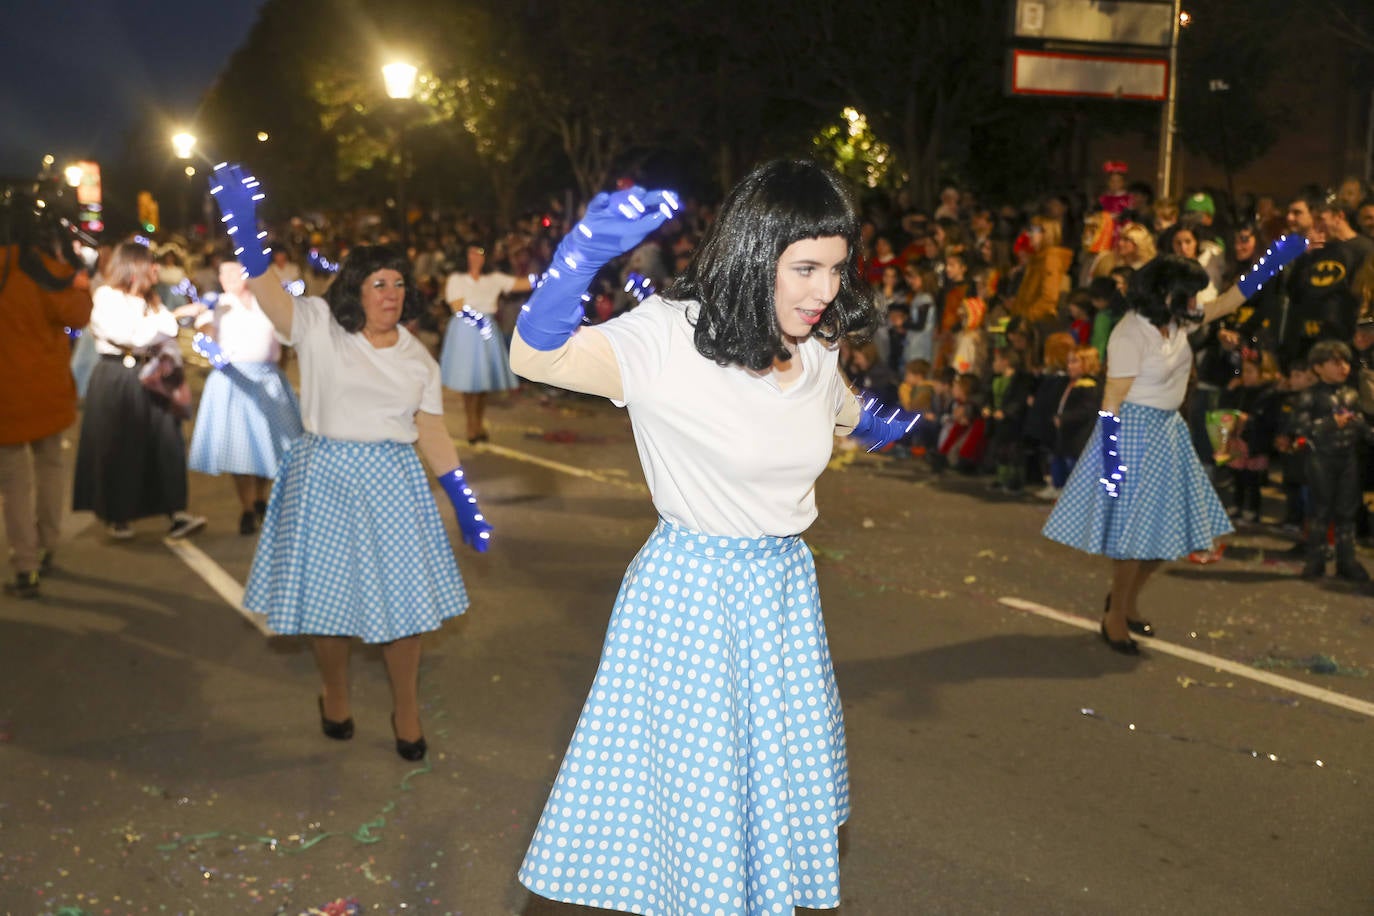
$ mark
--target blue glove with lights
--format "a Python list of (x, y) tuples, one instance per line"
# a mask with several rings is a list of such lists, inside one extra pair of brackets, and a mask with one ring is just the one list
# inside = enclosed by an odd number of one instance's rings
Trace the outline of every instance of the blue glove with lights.
[(193, 350), (207, 360), (215, 369), (225, 369), (231, 362), (225, 357), (219, 344), (212, 338), (202, 333), (196, 333), (193, 338), (192, 343)]
[(1105, 410), (1099, 410), (1100, 439), (1103, 473), (1099, 480), (1108, 496), (1115, 498), (1119, 497), (1124, 480), (1126, 468), (1121, 462), (1121, 420), (1117, 415)]
[(627, 280), (624, 290), (641, 303), (657, 292), (650, 279), (637, 272), (630, 272), (627, 276)]
[(872, 452), (885, 447), (901, 439), (908, 434), (920, 418), (921, 414), (906, 413), (897, 408), (889, 409), (880, 403), (877, 398), (870, 398), (862, 406), (859, 421), (850, 434), (851, 438), (857, 439), (868, 446), (867, 451)]
[(490, 317), (469, 307), (465, 306), (455, 313), (454, 317), (463, 321), (478, 330), (483, 340), (490, 340), (494, 333), (493, 325)]
[(215, 167), (211, 182), (211, 192), (222, 214), (221, 222), (227, 224), (227, 230), (235, 246), (234, 256), (243, 266), (249, 277), (260, 277), (270, 266), (270, 247), (265, 246), (266, 232), (258, 229), (256, 214), (257, 203), (265, 198), (258, 181), (251, 175), (246, 175), (239, 164), (221, 163)]
[(613, 259), (636, 246), (651, 232), (677, 212), (679, 203), (675, 193), (665, 190), (646, 191), (638, 186), (611, 194), (602, 193), (593, 198), (583, 218), (562, 241), (555, 252), (550, 267), (521, 311), (516, 327), (522, 339), (533, 348), (543, 351), (553, 350), (563, 345), (583, 322), (586, 291), (600, 268)]
[(489, 548), (492, 527), (485, 519), (478, 506), (475, 495), (466, 482), (464, 470), (460, 467), (438, 477), (454, 508), (463, 541), (478, 552), (484, 552)]
[(1249, 270), (1237, 282), (1237, 287), (1245, 298), (1251, 297), (1270, 279), (1288, 264), (1306, 251), (1309, 245), (1305, 237), (1296, 233), (1282, 236), (1273, 243)]

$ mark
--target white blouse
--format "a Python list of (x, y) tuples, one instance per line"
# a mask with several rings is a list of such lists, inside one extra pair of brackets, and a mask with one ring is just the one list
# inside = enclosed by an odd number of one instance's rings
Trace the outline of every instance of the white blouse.
[(93, 293), (93, 303), (88, 332), (94, 335), (96, 352), (105, 355), (120, 355), (130, 350), (142, 350), (160, 342), (177, 338), (179, 327), (172, 312), (160, 304), (150, 311), (144, 299), (108, 286), (102, 286)]
[(1137, 312), (1131, 310), (1121, 319), (1113, 330), (1108, 343), (1107, 378), (1134, 378), (1124, 401), (1167, 410), (1178, 410), (1184, 400), (1192, 364), (1192, 353), (1186, 330), (1173, 323), (1166, 328), (1167, 336)]

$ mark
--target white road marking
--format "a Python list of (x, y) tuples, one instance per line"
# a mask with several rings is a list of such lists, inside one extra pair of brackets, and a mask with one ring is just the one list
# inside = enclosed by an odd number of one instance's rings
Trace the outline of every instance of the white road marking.
[[(493, 443), (487, 442), (465, 447), (540, 466), (572, 476), (580, 477), (646, 494), (650, 492), (645, 484), (635, 481), (623, 479), (595, 471), (555, 461)], [(455, 439), (455, 445), (461, 441)]]
[[(1251, 680), (1282, 690), (1368, 716), (1374, 717), (1374, 703), (1322, 688), (1190, 648), (1165, 641), (1157, 637), (1141, 641), (1142, 647)], [(998, 602), (1010, 607), (1094, 633), (1099, 633), (1100, 623), (1027, 600), (1011, 597), (1001, 597)]]
[(233, 608), (261, 633), (265, 636), (275, 635), (267, 626), (265, 617), (250, 612), (242, 606), (244, 587), (216, 562), (188, 540), (165, 539), (164, 544), (196, 573)]

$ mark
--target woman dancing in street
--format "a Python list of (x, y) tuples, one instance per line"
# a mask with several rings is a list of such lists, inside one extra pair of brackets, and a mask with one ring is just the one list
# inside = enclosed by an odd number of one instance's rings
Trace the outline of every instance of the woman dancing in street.
[(843, 719), (819, 605), (814, 564), (800, 534), (816, 519), (815, 482), (831, 456), (835, 434), (853, 432), (875, 446), (893, 441), (909, 428), (908, 419), (862, 410), (837, 367), (837, 344), (844, 335), (872, 330), (876, 313), (856, 270), (860, 223), (840, 179), (812, 162), (778, 161), (759, 167), (731, 191), (683, 277), (667, 292), (604, 324), (582, 328), (581, 294), (602, 264), (636, 244), (674, 210), (670, 192), (624, 191), (594, 199), (583, 221), (561, 244), (547, 278), (521, 312), (512, 349), (513, 367), (527, 378), (609, 398), (629, 411), (639, 455), (661, 520), (627, 572), (615, 605), (598, 672), (519, 875), (528, 889), (555, 900), (655, 916), (791, 914), (795, 906), (829, 908), (839, 905), (837, 830), (850, 813)]

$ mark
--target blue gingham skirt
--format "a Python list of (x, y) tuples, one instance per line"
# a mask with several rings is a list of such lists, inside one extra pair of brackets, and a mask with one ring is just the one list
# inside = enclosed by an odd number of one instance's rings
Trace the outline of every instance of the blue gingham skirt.
[(265, 615), (272, 630), (280, 634), (356, 636), (369, 643), (381, 643), (437, 629), (444, 620), (466, 612), (468, 596), (428, 481), (412, 445), (404, 443), (343, 441), (306, 433), (288, 448), (267, 509), (243, 602), (245, 609)]
[(842, 713), (820, 610), (814, 563), (801, 537), (730, 538), (696, 534), (662, 520), (627, 571), (611, 617), (600, 665), (518, 877), (531, 891), (554, 900), (652, 916), (792, 914), (795, 906), (830, 908), (839, 904), (837, 830), (849, 814), (847, 757)]
[(1108, 497), (1099, 481), (1102, 473), (1100, 425), (1094, 431), (1042, 530), (1045, 537), (1080, 550), (1117, 559), (1177, 559), (1194, 551), (1211, 549), (1214, 539), (1234, 529), (1198, 459), (1187, 426), (1178, 412), (1129, 403), (1122, 407), (1120, 440), (1121, 462), (1127, 469), (1119, 498)]
[(454, 315), (448, 323), (440, 359), (442, 383), (445, 387), (462, 392), (473, 393), (516, 389), (519, 385), (518, 379), (510, 369), (505, 339), (492, 316), (484, 337), (483, 331), (460, 315)]
[(191, 470), (212, 475), (224, 473), (274, 478), (285, 450), (302, 432), (299, 405), (295, 394), (281, 370), (274, 362), (235, 363), (211, 372), (206, 380), (198, 408), (188, 461)]

